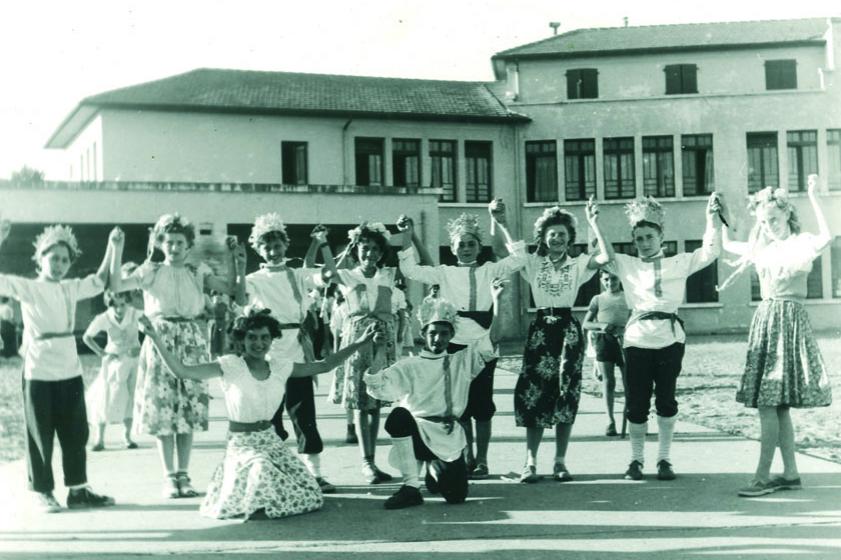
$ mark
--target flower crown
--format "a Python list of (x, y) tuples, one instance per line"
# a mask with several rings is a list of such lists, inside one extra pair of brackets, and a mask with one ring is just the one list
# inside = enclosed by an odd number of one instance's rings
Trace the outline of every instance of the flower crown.
[(251, 246), (256, 250), (260, 239), (265, 235), (271, 232), (278, 232), (286, 240), (288, 240), (288, 235), (286, 231), (286, 226), (278, 213), (269, 213), (257, 217), (254, 223), (250, 234), (248, 240)]
[(178, 212), (171, 214), (165, 214), (159, 217), (152, 230), (152, 236), (157, 247), (157, 239), (167, 228), (172, 227), (181, 230), (189, 230), (194, 233), (194, 226), (189, 220), (183, 217)]
[(665, 216), (665, 211), (660, 203), (656, 201), (653, 197), (649, 196), (644, 198), (640, 198), (626, 204), (625, 209), (625, 213), (632, 229), (642, 221), (653, 223), (664, 230)]
[(466, 234), (472, 235), (481, 243), (481, 233), (478, 215), (463, 213), (456, 218), (447, 223), (448, 234), (451, 241)]
[(363, 222), (362, 224), (348, 231), (348, 238), (352, 244), (357, 244), (362, 234), (366, 231), (381, 235), (387, 241), (390, 239), (391, 235), (384, 224), (379, 222)]
[(454, 305), (448, 301), (441, 298), (425, 298), (419, 307), (417, 315), (422, 327), (425, 327), (431, 323), (438, 322), (446, 322), (455, 327), (457, 311)]
[(32, 259), (37, 262), (43, 254), (50, 248), (60, 243), (64, 244), (69, 248), (71, 260), (77, 258), (81, 253), (77, 240), (71, 228), (63, 225), (47, 226), (41, 234), (37, 236), (33, 244), (35, 248), (35, 253)]
[(785, 207), (791, 204), (789, 200), (788, 192), (785, 188), (768, 186), (763, 189), (748, 197), (748, 208), (753, 215), (759, 205), (767, 203), (774, 203), (781, 207)]

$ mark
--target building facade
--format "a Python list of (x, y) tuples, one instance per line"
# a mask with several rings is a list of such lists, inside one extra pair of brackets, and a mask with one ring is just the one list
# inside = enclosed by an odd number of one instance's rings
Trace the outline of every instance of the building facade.
[[(392, 223), (401, 212), (413, 216), (427, 245), (444, 263), (450, 259), (445, 223), (462, 212), (476, 212), (487, 225), (486, 202), (498, 196), (507, 201), (514, 234), (530, 240), (532, 224), (545, 208), (559, 203), (575, 214), (584, 226), (584, 204), (591, 195), (601, 204), (604, 230), (620, 251), (630, 251), (630, 234), (622, 208), (629, 199), (649, 193), (665, 204), (667, 252), (694, 250), (700, 243), (708, 193), (720, 191), (733, 210), (738, 236), (744, 237), (753, 219), (744, 210), (746, 195), (770, 184), (790, 189), (806, 231), (817, 230), (805, 193), (806, 175), (817, 172), (828, 185), (821, 202), (834, 233), (833, 244), (814, 265), (809, 284), (809, 311), (816, 328), (838, 328), (841, 300), (841, 87), (835, 65), (841, 58), (841, 19), (795, 20), (576, 30), (498, 53), (492, 59), (497, 81), (491, 84), (203, 69), (86, 98), (57, 129), (47, 146), (65, 151), (68, 181), (39, 188), (0, 185), (23, 221), (89, 224), (121, 223), (140, 234), (162, 212), (179, 211), (195, 220), (206, 235), (244, 234), (255, 214), (278, 210), (292, 225), (293, 251), (304, 252), (309, 228), (316, 223), (332, 224), (337, 232), (365, 220)], [(689, 279), (683, 315), (690, 333), (746, 330), (759, 294), (749, 275), (721, 294), (715, 285), (733, 270), (720, 261)], [(527, 284), (515, 281), (502, 334), (520, 338), (532, 312)], [(594, 280), (580, 293), (578, 313), (598, 288)], [(576, 251), (583, 250), (586, 232), (580, 231)]]

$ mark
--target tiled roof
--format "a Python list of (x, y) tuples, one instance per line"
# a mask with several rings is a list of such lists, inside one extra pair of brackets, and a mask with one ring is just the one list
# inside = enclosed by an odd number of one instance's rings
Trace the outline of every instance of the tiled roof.
[(507, 110), (482, 82), (426, 80), (218, 69), (198, 69), (183, 74), (95, 95), (82, 101), (82, 105), (112, 106), (117, 105), (193, 108), (201, 110), (224, 110), (322, 114), (371, 114), (380, 116), (498, 121), (524, 118)]
[(791, 43), (823, 43), (827, 25), (827, 18), (707, 23), (577, 29), (533, 43), (520, 46), (497, 53), (494, 58), (566, 57), (621, 53), (625, 51), (631, 52), (720, 48), (735, 48), (758, 45), (767, 45)]

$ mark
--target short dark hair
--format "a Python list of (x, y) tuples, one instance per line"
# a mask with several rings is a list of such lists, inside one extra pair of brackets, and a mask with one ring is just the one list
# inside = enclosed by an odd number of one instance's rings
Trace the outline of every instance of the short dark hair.
[(272, 338), (280, 338), (282, 334), (279, 321), (271, 316), (271, 310), (265, 309), (247, 309), (244, 313), (233, 320), (228, 328), (228, 332), (234, 342), (240, 343), (244, 340), (248, 331), (263, 328), (267, 328)]
[(266, 244), (276, 240), (279, 240), (288, 245), (289, 243), (289, 237), (285, 231), (275, 230), (271, 230), (260, 236), (257, 240), (255, 245)]
[(429, 323), (421, 328), (421, 334), (425, 336), (427, 330), (430, 325), (435, 324), (439, 324), (448, 325), (451, 335), (455, 335), (455, 326), (450, 323), (446, 321), (434, 321)]
[(642, 227), (647, 227), (655, 229), (661, 234), (663, 233), (663, 229), (661, 225), (654, 222), (649, 221), (645, 220), (642, 220), (635, 223), (632, 228), (632, 234), (637, 228)]
[(364, 240), (368, 240), (374, 242), (379, 248), (381, 252), (381, 257), (378, 262), (380, 266), (385, 260), (389, 250), (390, 246), (389, 242), (384, 235), (376, 231), (363, 227), (358, 237), (357, 244), (358, 245)]

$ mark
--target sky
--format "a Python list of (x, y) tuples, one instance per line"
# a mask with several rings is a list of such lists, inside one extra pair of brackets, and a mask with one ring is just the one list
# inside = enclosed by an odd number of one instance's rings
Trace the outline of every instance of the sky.
[(58, 151), (42, 149), (50, 135), (84, 97), (202, 67), (461, 80), (493, 80), (490, 58), (496, 52), (551, 36), (550, 21), (561, 22), (560, 33), (583, 27), (623, 26), (623, 16), (633, 25), (841, 16), (841, 0), (766, 1), (760, 10), (755, 3), (714, 0), (693, 3), (655, 0), (590, 0), (582, 3), (565, 0), (233, 0), (54, 0), (13, 0), (0, 5), (0, 179), (25, 165), (44, 171), (49, 179), (62, 179)]

